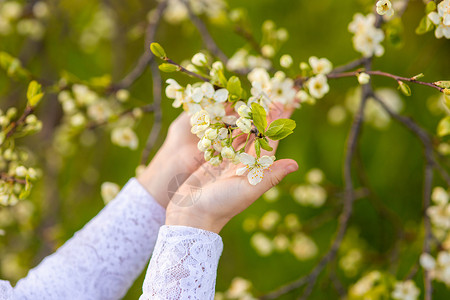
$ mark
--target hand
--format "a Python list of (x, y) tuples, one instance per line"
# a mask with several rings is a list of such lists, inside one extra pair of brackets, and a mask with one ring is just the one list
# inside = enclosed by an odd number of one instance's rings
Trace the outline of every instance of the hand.
[(204, 162), (203, 153), (197, 149), (198, 138), (190, 132), (190, 118), (186, 112), (182, 112), (169, 128), (167, 138), (162, 146), (143, 173), (139, 175), (137, 179), (141, 184), (155, 199), (161, 205), (166, 208), (170, 200), (168, 192), (168, 185), (175, 176), (182, 174), (191, 174)]
[[(298, 166), (294, 160), (288, 159), (277, 160), (269, 169), (264, 171), (264, 176), (261, 182), (255, 186), (251, 185), (248, 181), (247, 176), (236, 176), (236, 171), (240, 166), (233, 165), (232, 163), (222, 164), (221, 167), (212, 167), (209, 163), (205, 163), (192, 174), (179, 189), (177, 193), (184, 196), (183, 203), (172, 201), (168, 204), (166, 215), (166, 225), (180, 225), (194, 227), (218, 233), (232, 217), (243, 211), (264, 193), (272, 187), (278, 184), (286, 175), (297, 170)], [(292, 110), (282, 110), (279, 105), (276, 110), (272, 109), (268, 117), (269, 122), (275, 119), (287, 117), (291, 114)], [(274, 149), (270, 152), (262, 150), (260, 155), (266, 155), (270, 156), (274, 154), (278, 145), (278, 141), (270, 141), (270, 145)], [(248, 154), (255, 156), (254, 143), (252, 140), (249, 147)], [(201, 191), (197, 193), (192, 193), (192, 188), (198, 186), (199, 182), (201, 186)], [(235, 143), (242, 147), (245, 141), (242, 139), (236, 139)]]

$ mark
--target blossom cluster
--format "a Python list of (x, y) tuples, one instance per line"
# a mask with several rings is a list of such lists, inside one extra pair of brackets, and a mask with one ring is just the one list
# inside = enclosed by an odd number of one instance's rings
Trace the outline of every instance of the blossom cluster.
[(419, 299), (420, 291), (413, 280), (399, 281), (394, 281), (391, 275), (375, 270), (370, 272), (369, 272), (350, 287), (348, 299), (350, 300), (363, 299), (377, 299), (386, 298), (398, 300), (415, 300)]
[(45, 21), (49, 14), (50, 10), (46, 2), (42, 1), (35, 2), (31, 8), (31, 15), (34, 17), (23, 17), (27, 13), (25, 10), (25, 6), (21, 3), (17, 1), (2, 1), (0, 4), (0, 36), (7, 36), (15, 32), (21, 35), (29, 37), (35, 40), (41, 40), (45, 32)]
[(353, 41), (353, 45), (356, 51), (361, 53), (364, 57), (369, 57), (374, 55), (378, 57), (382, 56), (384, 53), (384, 48), (381, 44), (385, 37), (385, 35), (382, 29), (376, 27), (376, 16), (373, 14), (369, 14), (365, 16), (360, 13), (355, 14), (351, 23), (349, 24), (348, 29), (354, 35), (352, 39)]
[[(227, 80), (224, 75), (224, 65), (218, 61), (210, 64), (207, 56), (202, 53), (198, 53), (191, 58), (191, 63), (186, 66), (186, 70), (200, 74), (206, 74), (210, 75), (210, 81), (200, 82), (183, 86), (173, 79), (167, 79), (166, 96), (174, 100), (172, 106), (181, 107), (191, 115), (191, 132), (199, 137), (198, 149), (204, 153), (204, 157), (211, 165), (216, 166), (222, 163), (224, 159), (236, 164), (243, 163), (244, 167), (237, 170), (236, 175), (242, 175), (248, 171), (248, 180), (254, 186), (264, 178), (264, 170), (269, 168), (273, 163), (275, 157), (266, 155), (260, 156), (260, 148), (256, 148), (256, 157), (245, 153), (245, 148), (252, 134), (259, 139), (255, 142), (266, 150), (271, 150), (267, 139), (280, 139), (286, 136), (275, 136), (281, 132), (277, 130), (272, 132), (273, 136), (264, 136), (267, 125), (267, 117), (271, 107), (275, 103), (287, 106), (294, 106), (296, 99), (296, 91), (293, 80), (280, 71), (271, 77), (265, 68), (255, 68), (246, 76), (251, 84), (250, 95), (246, 100), (246, 94), (239, 79), (234, 76)], [(247, 134), (247, 141), (243, 147), (238, 149), (233, 146), (233, 142), (238, 136)], [(227, 113), (226, 107), (234, 107), (234, 112)], [(261, 122), (256, 124), (255, 117)], [(286, 132), (292, 132), (293, 127)]]
[[(31, 187), (31, 182), (37, 179), (39, 175), (39, 171), (31, 167), (26, 167), (30, 160), (31, 153), (26, 148), (18, 147), (12, 137), (7, 136), (13, 125), (19, 118), (18, 113), (16, 108), (13, 107), (8, 109), (5, 113), (0, 110), (0, 171), (1, 175), (0, 180), (0, 206), (14, 205), (21, 199), (28, 197)], [(41, 121), (33, 114), (29, 114), (24, 120), (22, 124), (18, 125), (16, 132), (20, 135), (28, 135), (40, 131), (42, 127)]]
[(428, 253), (423, 253), (420, 258), (420, 263), (422, 267), (430, 272), (432, 278), (436, 280), (444, 283), (450, 288), (450, 205), (449, 201), (450, 197), (448, 191), (442, 187), (438, 186), (434, 188), (431, 196), (433, 203), (428, 209), (427, 213), (432, 223), (434, 236), (441, 242), (442, 249), (440, 249), (435, 257)]
[(437, 11), (430, 12), (427, 16), (436, 27), (435, 34), (436, 38), (440, 38), (444, 37), (450, 40), (450, 0), (442, 0), (437, 6)]
[(62, 154), (67, 155), (73, 152), (71, 140), (78, 135), (85, 137), (83, 142), (90, 144), (95, 140), (84, 130), (90, 127), (98, 124), (109, 123), (111, 130), (111, 141), (115, 144), (121, 147), (126, 147), (135, 150), (138, 146), (138, 139), (136, 134), (132, 128), (137, 120), (142, 116), (142, 111), (138, 108), (133, 109), (125, 116), (119, 117), (124, 110), (123, 105), (129, 98), (129, 92), (126, 90), (120, 90), (110, 97), (103, 97), (86, 85), (77, 83), (72, 85), (70, 89), (64, 89), (58, 94), (58, 98), (64, 113), (63, 121), (58, 130), (54, 140), (54, 144), (57, 150)]
[[(225, 12), (226, 6), (226, 2), (222, 0), (186, 0), (188, 1), (180, 0), (168, 0), (166, 9), (164, 15), (165, 20), (170, 23), (176, 24), (189, 19), (189, 10), (190, 8), (194, 14), (200, 15), (205, 14), (208, 18), (212, 19), (216, 19), (222, 16)], [(189, 5), (189, 8), (186, 6)]]
[(307, 184), (302, 184), (294, 188), (293, 192), (293, 196), (296, 202), (304, 206), (320, 207), (325, 203), (327, 196), (327, 192), (321, 184), (324, 180), (324, 176), (323, 172), (319, 169), (311, 169), (306, 175)]

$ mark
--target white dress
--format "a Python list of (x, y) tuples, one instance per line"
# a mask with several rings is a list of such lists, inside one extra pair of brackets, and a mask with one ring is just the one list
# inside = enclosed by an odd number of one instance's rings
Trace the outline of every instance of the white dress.
[(134, 178), (129, 181), (116, 198), (112, 201), (96, 216), (53, 254), (47, 257), (12, 288), (8, 281), (0, 281), (0, 300), (47, 300), (121, 299), (144, 268), (153, 252), (152, 258), (147, 271), (140, 300), (149, 299), (213, 299), (214, 295), (217, 266), (223, 247), (221, 237), (215, 233), (191, 227), (163, 225), (165, 220), (165, 209), (159, 205)]

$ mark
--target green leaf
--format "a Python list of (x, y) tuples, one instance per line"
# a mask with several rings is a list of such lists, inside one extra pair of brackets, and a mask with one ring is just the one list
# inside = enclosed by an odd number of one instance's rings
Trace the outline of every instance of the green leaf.
[(242, 90), (241, 85), (241, 83), (238, 77), (234, 76), (233, 76), (230, 78), (229, 79), (226, 87), (230, 94), (230, 100), (232, 101), (236, 101), (240, 98)]
[(179, 71), (181, 69), (177, 66), (172, 64), (166, 63), (162, 63), (164, 64), (159, 65), (159, 69), (163, 72), (165, 72), (167, 73)]
[(423, 78), (425, 75), (422, 73), (420, 73), (416, 75), (411, 78), (411, 79), (416, 80)]
[(267, 151), (272, 151), (273, 149), (269, 144), (267, 140), (265, 139), (259, 139), (260, 144), (262, 149), (266, 150)]
[(261, 154), (261, 150), (260, 139), (256, 139), (255, 144), (255, 150), (257, 157), (258, 158), (259, 158)]
[(442, 137), (450, 134), (450, 116), (446, 116), (440, 121), (437, 127), (437, 132), (438, 136)]
[(150, 48), (151, 52), (156, 56), (162, 59), (166, 58), (167, 57), (165, 51), (159, 43), (151, 43)]
[(41, 85), (37, 82), (33, 80), (33, 81), (30, 82), (28, 87), (27, 94), (28, 104), (33, 107), (35, 107), (39, 102), (43, 96), (44, 95), (41, 90)]
[(435, 11), (437, 7), (436, 8), (436, 3), (434, 1), (430, 1), (426, 6), (425, 10), (426, 14), (431, 13), (429, 12)]
[(434, 82), (433, 84), (439, 87), (444, 88), (450, 88), (450, 81), (436, 81), (438, 82)]
[(430, 31), (434, 28), (434, 24), (431, 21), (427, 16), (424, 16), (421, 20), (415, 32), (420, 35), (420, 34), (424, 34), (429, 31)]
[(405, 83), (401, 81), (399, 81), (399, 88), (402, 93), (407, 96), (411, 96), (411, 90), (409, 86)]
[(256, 127), (260, 133), (264, 134), (267, 123), (266, 112), (265, 110), (260, 104), (256, 103), (252, 103), (252, 110), (253, 122)]
[(293, 133), (294, 128), (295, 129), (296, 125), (295, 121), (290, 119), (279, 119), (272, 122), (266, 132), (265, 135), (272, 140), (280, 140), (284, 138)]

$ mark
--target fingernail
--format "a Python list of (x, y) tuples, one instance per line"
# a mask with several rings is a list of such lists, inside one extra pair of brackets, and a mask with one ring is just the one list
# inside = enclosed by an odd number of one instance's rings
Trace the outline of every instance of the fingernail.
[(289, 173), (290, 173), (294, 172), (298, 170), (298, 165), (296, 164), (291, 164), (286, 167), (288, 168), (286, 168)]

